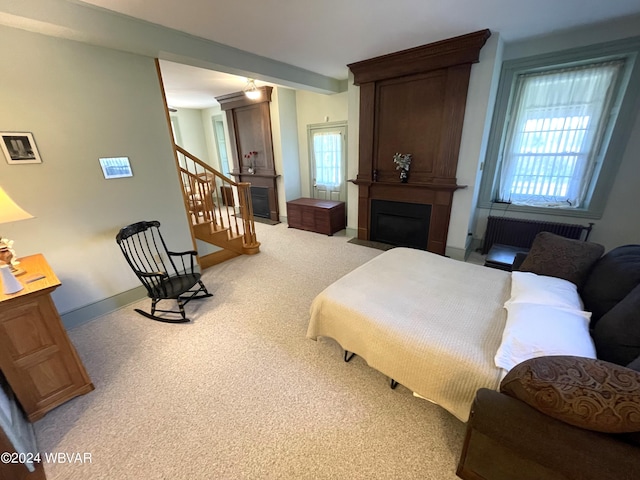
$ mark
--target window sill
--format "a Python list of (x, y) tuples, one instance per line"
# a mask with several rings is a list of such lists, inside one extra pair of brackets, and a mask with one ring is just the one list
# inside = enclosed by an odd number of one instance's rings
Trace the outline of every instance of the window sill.
[(480, 202), (477, 208), (489, 210), (492, 212), (517, 212), (541, 215), (546, 215), (556, 217), (568, 217), (592, 219), (600, 219), (602, 216), (602, 212), (598, 211), (594, 208), (590, 209), (585, 208), (567, 209), (542, 207), (538, 207), (490, 202)]

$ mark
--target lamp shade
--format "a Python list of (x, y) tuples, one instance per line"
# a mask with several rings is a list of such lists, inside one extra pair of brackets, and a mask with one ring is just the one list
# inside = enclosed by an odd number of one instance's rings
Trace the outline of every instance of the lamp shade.
[(33, 216), (17, 205), (0, 186), (0, 224), (26, 219), (33, 218)]

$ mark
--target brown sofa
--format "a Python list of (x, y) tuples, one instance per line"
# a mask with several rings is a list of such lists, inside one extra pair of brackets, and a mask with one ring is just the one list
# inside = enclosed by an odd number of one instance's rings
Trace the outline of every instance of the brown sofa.
[(467, 428), (466, 436), (457, 473), (460, 478), (467, 480), (608, 480), (637, 480), (640, 476), (640, 444), (634, 444), (632, 438), (625, 438), (620, 434), (607, 434), (573, 426), (544, 414), (523, 402), (505, 394), (482, 388), (475, 398)]
[[(640, 245), (628, 245), (614, 249), (596, 260), (575, 268), (575, 258), (567, 262), (562, 252), (573, 245), (554, 238), (547, 238), (542, 249), (531, 246), (535, 258), (527, 257), (519, 269), (540, 274), (567, 278), (567, 271), (577, 285), (586, 310), (593, 312), (589, 329), (597, 351), (598, 360), (575, 357), (542, 357), (525, 361), (513, 368), (501, 382), (500, 392), (484, 389), (478, 391), (472, 408), (457, 472), (458, 477), (467, 480), (628, 480), (640, 478)], [(583, 241), (577, 248), (588, 248)], [(557, 249), (554, 244), (557, 240), (562, 244)]]

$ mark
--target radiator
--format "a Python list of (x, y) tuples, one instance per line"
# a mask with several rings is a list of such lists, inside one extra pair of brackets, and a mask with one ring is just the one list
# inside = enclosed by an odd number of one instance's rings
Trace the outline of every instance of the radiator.
[(568, 238), (575, 239), (580, 239), (584, 236), (583, 240), (587, 240), (593, 226), (590, 222), (588, 226), (513, 218), (489, 216), (482, 249), (482, 254), (486, 254), (490, 249), (493, 244), (501, 244), (524, 248), (530, 248), (535, 237), (539, 232), (546, 231)]

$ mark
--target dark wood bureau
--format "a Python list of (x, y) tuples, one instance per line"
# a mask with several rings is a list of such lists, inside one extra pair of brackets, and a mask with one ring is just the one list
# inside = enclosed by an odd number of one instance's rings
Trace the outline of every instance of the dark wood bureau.
[(346, 228), (346, 216), (345, 203), (340, 201), (336, 201), (307, 198), (300, 198), (295, 200), (287, 202), (287, 218), (289, 227), (330, 235)]

